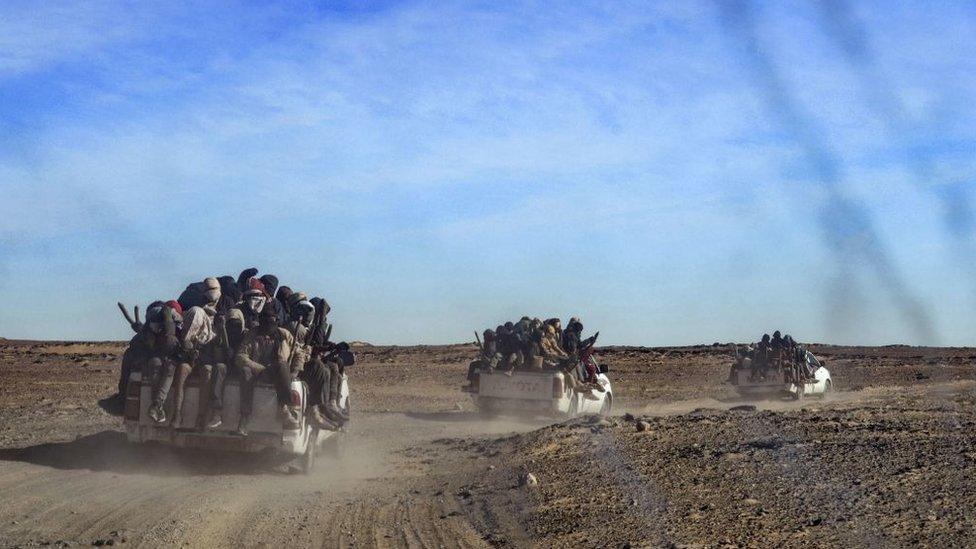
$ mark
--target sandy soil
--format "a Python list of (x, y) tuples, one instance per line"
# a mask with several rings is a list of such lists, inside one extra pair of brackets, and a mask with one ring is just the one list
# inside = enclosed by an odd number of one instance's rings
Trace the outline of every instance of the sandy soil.
[[(829, 401), (764, 401), (745, 406), (724, 383), (731, 346), (601, 349), (601, 360), (610, 365), (618, 409), (611, 419), (583, 418), (560, 423), (511, 419), (485, 423), (478, 418), (469, 398), (458, 390), (475, 346), (357, 348), (360, 362), (350, 374), (356, 412), (342, 455), (321, 459), (312, 476), (288, 475), (233, 456), (184, 453), (130, 446), (121, 440), (118, 420), (101, 413), (94, 401), (113, 390), (122, 346), (116, 343), (0, 342), (0, 546), (76, 545), (215, 546), (291, 545), (333, 547), (638, 546), (971, 546), (976, 543), (974, 513), (976, 349), (813, 347), (827, 361), (839, 390)], [(518, 477), (530, 472), (539, 480), (537, 487), (520, 487)]]

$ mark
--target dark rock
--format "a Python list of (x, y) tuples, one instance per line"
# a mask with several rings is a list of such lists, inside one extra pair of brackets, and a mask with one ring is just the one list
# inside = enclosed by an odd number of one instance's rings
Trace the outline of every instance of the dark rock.
[(730, 411), (756, 411), (757, 407), (754, 405), (745, 404), (747, 405), (739, 405), (729, 408)]

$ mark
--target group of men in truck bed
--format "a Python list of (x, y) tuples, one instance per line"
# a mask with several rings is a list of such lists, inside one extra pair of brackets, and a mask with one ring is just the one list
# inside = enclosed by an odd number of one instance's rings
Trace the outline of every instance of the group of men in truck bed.
[[(320, 429), (338, 430), (349, 418), (338, 404), (342, 373), (356, 361), (347, 344), (330, 342), (331, 327), (327, 321), (330, 308), (326, 300), (278, 284), (278, 278), (270, 273), (257, 277), (258, 268), (243, 270), (236, 279), (232, 276), (210, 277), (190, 284), (176, 300), (152, 302), (147, 308), (145, 322), (140, 321), (138, 306), (134, 318), (119, 304), (135, 334), (122, 358), (122, 370), (116, 394), (101, 400), (99, 404), (109, 413), (123, 415), (130, 373), (138, 371), (142, 373), (143, 384), (151, 384), (152, 390), (148, 414), (157, 424), (190, 429), (216, 429), (225, 421), (237, 421), (237, 431), (244, 435), (251, 410), (254, 383), (259, 380), (268, 381), (275, 387), (281, 419), (285, 428), (298, 428), (301, 411), (291, 405), (290, 384), (297, 377), (309, 386), (309, 420)], [(192, 376), (200, 376), (206, 401), (196, 425), (180, 425), (185, 381)], [(223, 388), (229, 374), (241, 380), (241, 418), (223, 418)], [(164, 407), (171, 390), (173, 417), (168, 418)]]
[(564, 329), (559, 318), (544, 320), (524, 316), (517, 322), (507, 322), (493, 329), (486, 329), (479, 340), (480, 356), (469, 365), (468, 380), (470, 384), (463, 389), (471, 392), (476, 371), (491, 371), (496, 369), (509, 374), (518, 369), (535, 370), (559, 369), (566, 372), (569, 386), (587, 396), (591, 390), (604, 391), (596, 382), (597, 366), (592, 354), (592, 347), (600, 332), (583, 340), (583, 325), (578, 317), (572, 317)]
[(781, 375), (785, 373), (792, 381), (800, 381), (814, 377), (806, 362), (806, 349), (800, 345), (788, 334), (784, 336), (777, 329), (772, 336), (764, 334), (758, 343), (742, 348), (737, 348), (732, 374), (738, 369), (746, 369), (750, 371), (749, 381), (765, 381), (772, 371)]

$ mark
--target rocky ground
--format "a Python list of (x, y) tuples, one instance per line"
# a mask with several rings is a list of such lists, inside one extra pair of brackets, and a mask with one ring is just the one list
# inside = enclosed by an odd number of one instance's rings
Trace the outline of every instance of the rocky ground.
[(350, 373), (356, 413), (343, 456), (321, 461), (312, 476), (290, 476), (231, 457), (180, 453), (128, 446), (118, 437), (119, 421), (100, 412), (94, 400), (114, 390), (122, 344), (0, 342), (0, 546), (78, 545), (217, 546), (295, 545), (331, 547), (638, 546), (971, 546), (976, 543), (972, 515), (976, 509), (974, 417), (976, 349), (812, 347), (826, 361), (839, 391), (829, 400), (743, 402), (724, 384), (731, 347), (720, 345), (673, 348), (604, 348), (599, 358), (610, 366), (618, 410), (610, 419), (584, 418), (558, 423), (530, 420), (481, 421), (459, 388), (475, 346), (357, 347), (360, 362)]

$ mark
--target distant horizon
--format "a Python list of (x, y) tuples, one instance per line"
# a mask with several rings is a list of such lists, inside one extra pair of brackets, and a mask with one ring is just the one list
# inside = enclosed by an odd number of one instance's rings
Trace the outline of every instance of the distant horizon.
[[(726, 341), (721, 342), (683, 344), (646, 345), (624, 344), (597, 344), (596, 349), (615, 348), (650, 349), (673, 348), (684, 348), (721, 347), (731, 345), (740, 345), (744, 346), (758, 341), (749, 342), (745, 341), (739, 342)], [(946, 349), (974, 349), (976, 346), (947, 346), (915, 345), (900, 343), (876, 344), (839, 344), (819, 342), (797, 342), (801, 345), (807, 346), (852, 348), (877, 348), (896, 347)], [(108, 340), (77, 340), (8, 338), (0, 336), (1, 342), (52, 344), (126, 344), (130, 339)], [(352, 346), (386, 347), (452, 347), (473, 345), (477, 346), (477, 342), (473, 340), (465, 342), (443, 343), (387, 344), (355, 340), (346, 340)]]
[(976, 343), (976, 51), (976, 9), (968, 2), (648, 2), (476, 3), (415, 1), (231, 4), (206, 0), (192, 4), (40, 3), (16, 0), (0, 5), (0, 333), (24, 339), (116, 340), (128, 333), (113, 304), (176, 298), (189, 283), (255, 266), (294, 288), (329, 299), (337, 338), (400, 343), (453, 340), (523, 314), (582, 315), (587, 330), (601, 330), (607, 344), (752, 338), (755, 326), (771, 326), (819, 341), (956, 345)]

